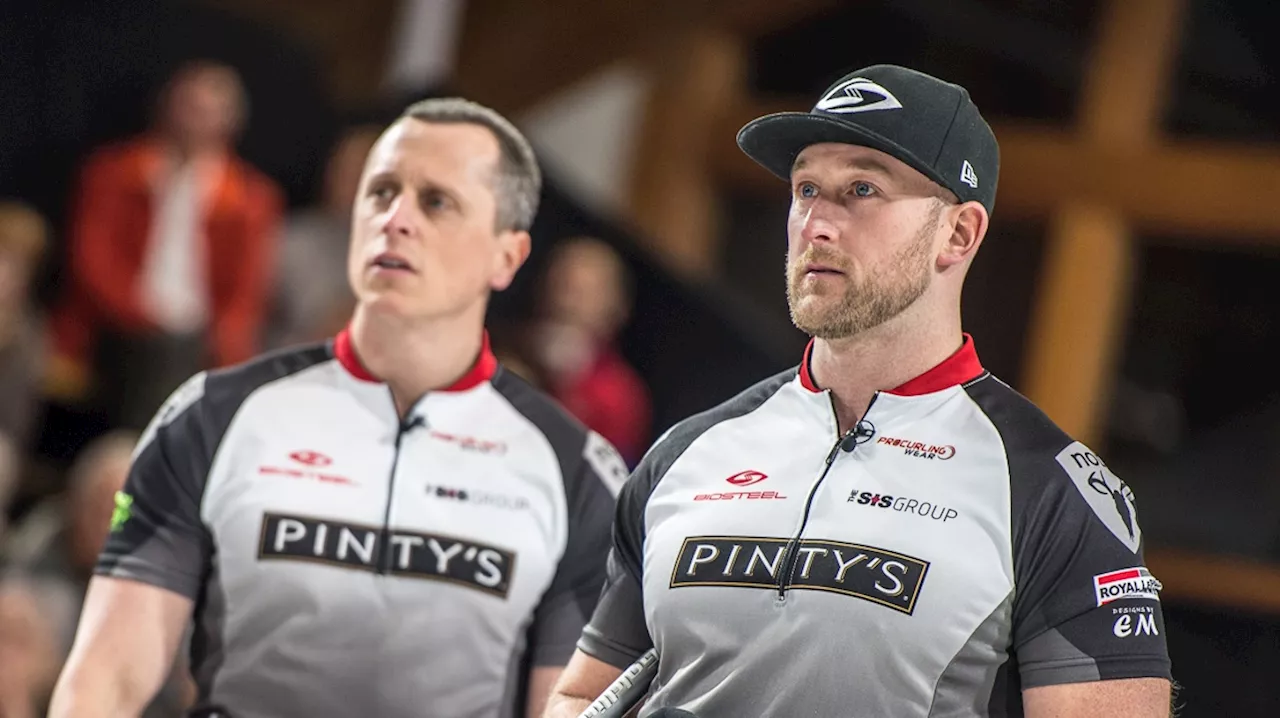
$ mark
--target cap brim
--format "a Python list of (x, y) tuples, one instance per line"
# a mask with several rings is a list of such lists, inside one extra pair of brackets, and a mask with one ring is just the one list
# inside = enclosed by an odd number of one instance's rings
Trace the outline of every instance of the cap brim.
[(785, 112), (767, 115), (756, 119), (743, 126), (737, 136), (737, 144), (744, 153), (777, 177), (789, 182), (792, 168), (797, 157), (803, 149), (814, 144), (828, 142), (866, 146), (886, 153), (902, 161), (945, 188), (946, 182), (931, 166), (901, 146), (872, 131), (821, 115), (797, 112)]

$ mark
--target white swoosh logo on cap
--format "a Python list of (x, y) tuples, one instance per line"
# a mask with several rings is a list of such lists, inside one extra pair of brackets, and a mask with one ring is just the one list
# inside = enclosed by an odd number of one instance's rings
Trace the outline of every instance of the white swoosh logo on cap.
[[(882, 86), (868, 79), (859, 77), (851, 79), (838, 85), (818, 102), (815, 109), (830, 113), (843, 114), (898, 109), (903, 107), (899, 100), (890, 92)], [(869, 98), (862, 93), (868, 93), (879, 96), (878, 98)]]

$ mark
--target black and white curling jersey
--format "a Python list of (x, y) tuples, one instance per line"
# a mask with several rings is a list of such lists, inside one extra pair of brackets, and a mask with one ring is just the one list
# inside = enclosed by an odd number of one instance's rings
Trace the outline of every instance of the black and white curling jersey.
[(1027, 400), (982, 369), (968, 335), (961, 349), (937, 368), (893, 391), (878, 392), (861, 423), (840, 437), (829, 393), (815, 386), (806, 359), (798, 368), (762, 382), (722, 405), (678, 424), (656, 443), (621, 492), (606, 590), (578, 645), (584, 652), (621, 668), (655, 645), (660, 668), (644, 713), (674, 705), (711, 718), (1021, 716), (1023, 688), (1128, 677), (1171, 677), (1157, 582), (1145, 567), (1133, 493), (1089, 448), (1067, 436)]
[(161, 586), (195, 601), (191, 660), (202, 704), (224, 706), (235, 718), (393, 716), (495, 718), (524, 713), (520, 698), (528, 665), (564, 665), (600, 593), (617, 489), (627, 470), (611, 446), (498, 364), (487, 345), (471, 372), (451, 388), (426, 394), (401, 421), (388, 388), (361, 368), (345, 331), (330, 343), (276, 353), (239, 367), (196, 375), (169, 399), (140, 440), (97, 573)]

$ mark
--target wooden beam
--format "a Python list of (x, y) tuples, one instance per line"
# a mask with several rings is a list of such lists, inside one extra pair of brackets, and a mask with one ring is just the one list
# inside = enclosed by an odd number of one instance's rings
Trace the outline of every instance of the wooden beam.
[[(1049, 252), (1031, 322), (1024, 369), (1025, 394), (1068, 433), (1100, 450), (1105, 429), (1105, 418), (1123, 336), (1132, 272), (1132, 242), (1124, 217), (1113, 202), (1102, 200), (1064, 205), (1049, 238)], [(1164, 103), (1164, 88), (1175, 51), (1182, 0), (1110, 0), (1105, 8), (1100, 37), (1089, 66), (1081, 105), (1082, 145), (1112, 152), (1147, 146), (1158, 133), (1157, 122)], [(1109, 172), (1108, 165), (1099, 165), (1093, 172), (1100, 175)]]
[(1116, 352), (1127, 311), (1132, 263), (1132, 244), (1124, 218), (1114, 211), (1088, 204), (1064, 207), (1055, 218), (1049, 236), (1048, 251), (1038, 283), (1040, 299), (1033, 312), (1026, 342), (1028, 354), (1022, 382), (1024, 392), (1065, 431), (1086, 444), (1098, 446)]
[(514, 0), (470, 0), (465, 17), (455, 81), (459, 92), (509, 114), (517, 113), (540, 99), (615, 62), (634, 57), (687, 32), (701, 28), (760, 33), (819, 12), (833, 5), (833, 0), (792, 0), (785, 2), (754, 0), (551, 0), (533, 3)]
[(396, 16), (399, 3), (393, 0), (369, 0), (360, 4), (357, 12), (349, 0), (275, 0), (269, 3), (258, 0), (200, 0), (207, 6), (230, 11), (265, 24), (283, 29), (315, 50), (323, 63), (326, 82), (338, 104), (348, 107), (360, 107), (379, 99), (390, 46), (390, 30)]
[(1171, 549), (1152, 549), (1145, 552), (1146, 565), (1163, 585), (1162, 595), (1167, 600), (1174, 599), (1277, 615), (1280, 615), (1280, 567), (1256, 561)]
[[(993, 230), (998, 235), (1002, 218), (1039, 219), (1051, 215), (1060, 203), (1103, 203), (1123, 214), (1137, 232), (1174, 238), (1201, 238), (1207, 242), (1280, 242), (1280, 144), (1268, 146), (1189, 140), (1170, 141), (1137, 148), (1084, 145), (1070, 132), (1018, 123), (995, 124), (994, 129), (1001, 147), (1001, 173)], [(712, 139), (717, 179), (739, 189), (767, 195), (785, 192), (785, 185), (745, 156), (732, 141), (738, 128), (750, 119), (771, 111), (805, 109), (799, 100), (747, 104), (725, 115)]]
[(1232, 237), (1280, 242), (1280, 146), (1250, 146), (1198, 141), (1180, 141), (1131, 150), (1122, 147), (1084, 146), (1066, 133), (1015, 126), (996, 128), (1003, 159), (995, 216), (1042, 217), (1058, 202), (1101, 203), (1123, 213), (1135, 228), (1150, 234), (1205, 237), (1207, 242)]
[(652, 244), (652, 249), (676, 272), (700, 275), (714, 274), (718, 258), (716, 198), (708, 139), (716, 129), (722, 107), (736, 103), (745, 76), (745, 54), (741, 43), (725, 33), (709, 32), (689, 33), (674, 46), (652, 60), (653, 83), (636, 146), (640, 148), (633, 163), (629, 209), (632, 220)]
[(696, 20), (705, 16), (708, 0), (654, 0), (645, 3), (628, 0), (551, 0), (536, 3), (505, 0), (469, 0), (464, 20), (455, 80), (459, 92), (508, 114), (518, 113), (546, 95), (620, 59), (640, 51), (655, 37), (674, 34), (686, 20)]
[(1100, 30), (1083, 85), (1080, 122), (1081, 134), (1092, 143), (1113, 147), (1134, 147), (1148, 143), (1158, 135), (1179, 38), (1179, 31), (1184, 11), (1184, 0), (1112, 0), (1105, 5)]

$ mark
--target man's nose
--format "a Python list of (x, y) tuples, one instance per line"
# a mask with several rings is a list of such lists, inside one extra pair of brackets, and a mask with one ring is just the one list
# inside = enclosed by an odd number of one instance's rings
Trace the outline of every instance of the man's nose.
[(383, 229), (388, 234), (394, 234), (406, 236), (412, 232), (413, 226), (413, 203), (411, 199), (402, 194), (396, 197), (386, 212)]
[(832, 243), (838, 240), (839, 236), (838, 227), (831, 217), (831, 208), (828, 203), (819, 198), (807, 208), (802, 218), (801, 233), (802, 238), (808, 243)]

